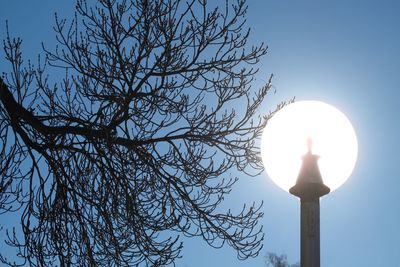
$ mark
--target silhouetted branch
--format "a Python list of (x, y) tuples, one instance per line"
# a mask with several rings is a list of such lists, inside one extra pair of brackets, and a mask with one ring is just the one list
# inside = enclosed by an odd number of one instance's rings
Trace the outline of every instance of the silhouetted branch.
[[(260, 205), (254, 203), (237, 213), (220, 211), (218, 207), (237, 180), (228, 174), (235, 170), (255, 176), (262, 170), (257, 142), (269, 116), (256, 116), (270, 88), (271, 81), (257, 91), (249, 88), (257, 69), (252, 67), (268, 51), (264, 44), (247, 49), (249, 31), (244, 29), (246, 7), (245, 0), (226, 2), (224, 8), (211, 8), (204, 0), (181, 1), (157, 1), (137, 0), (127, 1), (99, 0), (91, 7), (83, 0), (76, 2), (76, 16), (70, 23), (56, 16), (55, 32), (59, 45), (53, 50), (44, 47), (44, 57), (34, 66), (30, 62), (24, 68), (21, 51), (21, 40), (6, 37), (4, 44), (5, 57), (11, 64), (11, 72), (0, 79), (0, 213), (22, 208), (21, 223), (22, 234), (8, 232), (8, 244), (16, 248), (23, 264), (35, 266), (59, 266), (130, 265), (162, 266), (173, 263), (183, 249), (178, 235), (200, 236), (211, 246), (219, 248), (227, 243), (236, 250), (241, 260), (257, 255), (262, 247), (263, 233), (257, 224), (261, 216)], [(54, 84), (60, 69), (65, 71), (65, 76)], [(1, 262), (12, 264), (2, 255)], [(56, 75), (48, 77), (49, 68)]]

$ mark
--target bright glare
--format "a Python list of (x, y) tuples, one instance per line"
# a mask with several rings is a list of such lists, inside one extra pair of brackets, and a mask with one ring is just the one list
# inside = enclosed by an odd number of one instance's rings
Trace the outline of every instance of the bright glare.
[(302, 161), (301, 160), (302, 156), (307, 153), (307, 139), (311, 138), (313, 143), (312, 148), (312, 153), (320, 156), (318, 163), (324, 183), (333, 191), (343, 184), (351, 174), (354, 168), (356, 162), (358, 151), (358, 146), (355, 132), (350, 122), (344, 114), (334, 107), (325, 103), (317, 101), (298, 101), (287, 106), (276, 113), (269, 121), (264, 131), (262, 138), (261, 150), (263, 161), (266, 171), (269, 176), (278, 186), (287, 191), (295, 185)]

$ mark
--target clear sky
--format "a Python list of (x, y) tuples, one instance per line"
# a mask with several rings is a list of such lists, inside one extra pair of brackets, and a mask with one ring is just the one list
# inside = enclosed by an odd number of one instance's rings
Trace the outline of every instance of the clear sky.
[[(252, 29), (251, 43), (266, 42), (269, 46), (269, 53), (259, 65), (260, 71), (254, 86), (261, 85), (272, 72), (275, 76), (273, 82), (277, 92), (265, 105), (265, 113), (278, 102), (295, 96), (299, 100), (313, 99), (327, 102), (342, 110), (352, 122), (358, 135), (359, 147), (359, 157), (354, 173), (344, 186), (321, 199), (321, 267), (386, 266), (400, 266), (399, 254), (400, 250), (400, 155), (400, 118), (400, 87), (400, 1), (340, 0), (333, 1), (309, 0), (300, 1), (284, 0), (249, 0), (248, 21), (247, 26)], [(292, 263), (299, 260), (299, 200), (274, 185), (267, 175), (263, 174), (255, 178), (242, 177), (226, 203), (232, 207), (247, 202), (264, 200), (263, 210), (265, 214), (262, 222), (266, 236), (263, 250), (258, 258), (242, 261), (237, 261), (235, 252), (228, 247), (218, 250), (208, 248), (202, 240), (194, 238), (186, 241), (182, 259), (177, 262), (177, 266), (187, 267), (215, 266), (264, 267), (263, 258), (266, 252), (286, 253)], [(0, 38), (5, 38), (5, 19), (9, 20), (10, 32), (24, 39), (25, 56), (34, 59), (42, 41), (50, 43), (54, 41), (51, 28), (54, 21), (53, 11), (58, 11), (62, 17), (72, 16), (73, 1), (49, 0), (33, 1), (9, 0), (1, 2), (0, 21)], [(9, 66), (4, 63), (4, 52), (0, 52), (0, 72), (9, 71)], [(3, 215), (0, 220), (6, 219)]]

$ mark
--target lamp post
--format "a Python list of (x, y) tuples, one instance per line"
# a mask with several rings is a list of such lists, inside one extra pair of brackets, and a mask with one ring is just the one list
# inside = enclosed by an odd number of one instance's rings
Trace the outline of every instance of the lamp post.
[(344, 114), (334, 107), (325, 103), (317, 101), (298, 101), (287, 106), (280, 110), (269, 120), (262, 137), (261, 150), (264, 165), (268, 175), (279, 187), (300, 198), (301, 260), (301, 267), (320, 267), (320, 198), (341, 186), (348, 178), (354, 169), (358, 152), (358, 146), (355, 132), (350, 122)]
[(300, 224), (301, 246), (301, 253), (300, 257), (301, 267), (320, 267), (320, 211), (319, 198), (324, 195), (328, 194), (330, 190), (323, 182), (318, 165), (318, 156), (313, 154), (312, 153), (312, 140), (308, 139), (308, 152), (303, 157), (303, 163), (295, 186), (290, 188), (289, 192), (294, 195), (300, 198), (301, 206)]

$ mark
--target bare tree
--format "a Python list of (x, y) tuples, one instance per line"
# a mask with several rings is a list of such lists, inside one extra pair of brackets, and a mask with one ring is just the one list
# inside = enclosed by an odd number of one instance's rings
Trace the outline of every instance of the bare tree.
[[(0, 81), (0, 213), (20, 211), (22, 224), (7, 232), (7, 243), (16, 249), (21, 265), (44, 266), (66, 266), (129, 265), (162, 266), (174, 263), (183, 248), (178, 236), (201, 236), (210, 246), (218, 248), (226, 243), (236, 250), (239, 258), (244, 259), (257, 255), (261, 249), (263, 237), (258, 221), (261, 216), (260, 204), (244, 205), (240, 212), (221, 211), (220, 204), (238, 179), (230, 175), (233, 171), (248, 175), (257, 175), (262, 169), (257, 141), (269, 116), (258, 116), (258, 110), (270, 88), (270, 82), (256, 91), (249, 86), (258, 70), (252, 66), (267, 52), (266, 45), (247, 47), (249, 32), (244, 25), (247, 6), (244, 0), (228, 1), (219, 7), (210, 7), (205, 0), (171, 1), (132, 0), (128, 1), (102, 0), (88, 3), (84, 0), (77, 0), (76, 17), (69, 22), (56, 16), (55, 32), (59, 45), (54, 49), (43, 48), (43, 54), (36, 64), (24, 64), (20, 39), (6, 36), (3, 49), (12, 69)], [(3, 254), (1, 262), (12, 264)], [(55, 80), (61, 69), (63, 73), (61, 80)]]
[(267, 267), (300, 267), (300, 265), (299, 263), (293, 264), (289, 264), (287, 260), (287, 256), (283, 254), (279, 256), (278, 255), (274, 253), (268, 252), (265, 257), (265, 262)]

